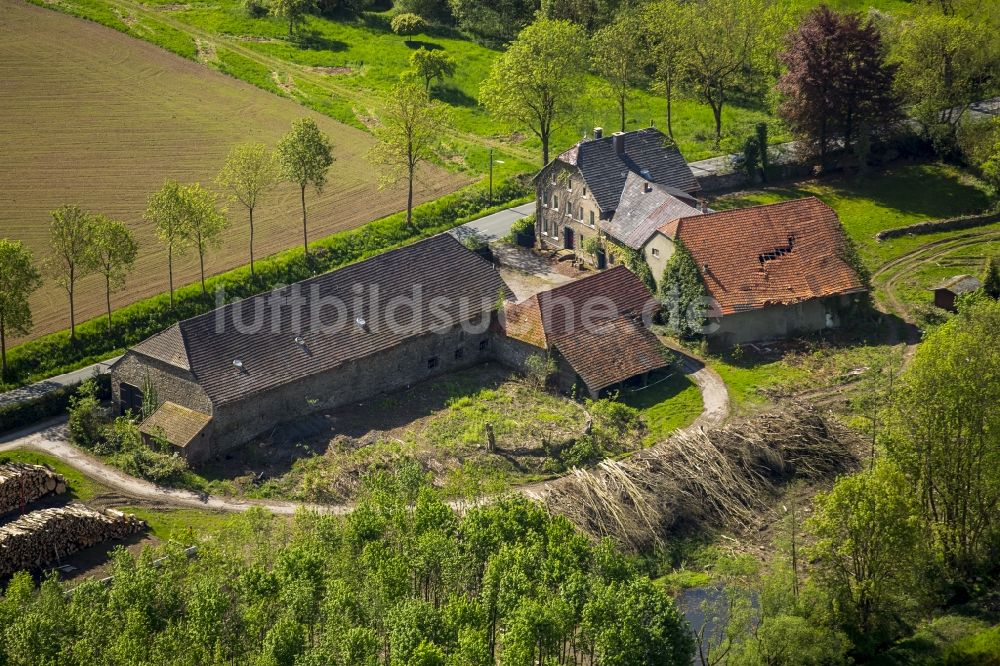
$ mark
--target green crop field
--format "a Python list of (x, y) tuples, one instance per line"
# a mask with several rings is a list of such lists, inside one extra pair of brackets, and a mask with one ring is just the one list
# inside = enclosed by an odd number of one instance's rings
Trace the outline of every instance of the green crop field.
[[(13, 0), (0, 0), (0, 119), (0, 236), (24, 241), (41, 258), (47, 252), (49, 212), (63, 203), (76, 203), (126, 221), (137, 231), (141, 256), (125, 290), (113, 299), (116, 306), (167, 290), (166, 253), (141, 217), (147, 198), (167, 178), (210, 185), (231, 146), (241, 141), (258, 140), (273, 146), (295, 118), (311, 115), (331, 137), (336, 158), (322, 195), (307, 194), (310, 207), (310, 236), (316, 238), (356, 226), (405, 208), (405, 189), (380, 191), (365, 154), (373, 142), (371, 135), (143, 42), (95, 24)], [(257, 257), (262, 257), (302, 242), (297, 186), (284, 184), (264, 200), (255, 217)], [(243, 209), (230, 206), (231, 227), (219, 249), (208, 254), (206, 267), (212, 274), (247, 262), (247, 221)], [(68, 327), (66, 297), (51, 280), (33, 298), (34, 336)], [(435, 167), (423, 171), (418, 200), (434, 199), (470, 181), (471, 176)], [(103, 313), (103, 285), (96, 275), (82, 280), (77, 297), (77, 322)], [(175, 265), (175, 283), (193, 282), (197, 275), (197, 257), (191, 254)]]

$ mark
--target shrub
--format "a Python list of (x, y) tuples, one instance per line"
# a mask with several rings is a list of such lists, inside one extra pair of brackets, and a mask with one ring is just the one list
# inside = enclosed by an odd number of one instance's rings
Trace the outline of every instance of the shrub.
[(525, 375), (529, 382), (537, 387), (542, 388), (546, 386), (549, 376), (555, 372), (556, 368), (555, 360), (540, 354), (531, 354), (525, 359), (524, 366)]
[(567, 466), (572, 467), (584, 467), (592, 464), (600, 460), (604, 457), (604, 451), (600, 444), (592, 436), (586, 435), (576, 441), (563, 452), (560, 457)]
[(252, 18), (261, 18), (267, 15), (269, 10), (265, 0), (242, 0), (242, 6), (243, 10), (246, 15)]
[(93, 380), (86, 380), (78, 388), (75, 395), (69, 398), (69, 412), (68, 427), (71, 440), (78, 445), (87, 448), (92, 448), (100, 442), (103, 436), (103, 426), (106, 415), (97, 396), (97, 383)]
[(530, 234), (534, 238), (535, 223), (536, 219), (535, 214), (530, 214), (513, 222), (511, 226), (511, 231), (512, 235), (526, 235)]
[[(34, 424), (44, 419), (60, 415), (66, 412), (71, 398), (79, 385), (77, 384), (56, 389), (38, 397), (0, 407), (0, 433), (6, 432), (18, 428)], [(99, 375), (94, 380), (98, 386), (97, 395), (100, 399), (106, 399), (110, 397), (110, 375)]]
[(415, 35), (423, 31), (426, 27), (426, 22), (420, 16), (410, 13), (403, 13), (395, 16), (391, 22), (391, 28), (394, 33), (401, 36), (410, 36)]
[(145, 444), (137, 424), (125, 417), (119, 417), (107, 429), (108, 453), (112, 453), (111, 463), (128, 474), (157, 483), (179, 482), (183, 480), (188, 470), (188, 462), (177, 454), (154, 451)]

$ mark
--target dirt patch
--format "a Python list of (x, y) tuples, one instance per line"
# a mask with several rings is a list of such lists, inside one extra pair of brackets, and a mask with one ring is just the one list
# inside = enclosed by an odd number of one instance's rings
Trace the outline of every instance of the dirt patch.
[(170, 12), (174, 12), (187, 10), (191, 8), (191, 4), (179, 3), (173, 3), (171, 4), (166, 4), (156, 5), (155, 8), (157, 11)]
[(309, 67), (307, 71), (329, 75), (345, 75), (353, 73), (353, 68), (345, 66), (317, 66), (313, 67)]
[(133, 28), (139, 25), (139, 19), (132, 14), (122, 10), (116, 9), (114, 11), (117, 16), (126, 26)]
[(271, 71), (271, 77), (274, 83), (285, 93), (290, 95), (294, 92), (295, 87), (290, 78), (286, 75), (284, 76), (276, 71)]
[(215, 43), (205, 40), (200, 39), (196, 39), (197, 55), (199, 61), (205, 64), (211, 63), (217, 61), (217, 52)]
[(284, 41), (279, 39), (256, 35), (234, 35), (232, 38), (238, 41), (244, 42), (263, 43), (278, 43)]

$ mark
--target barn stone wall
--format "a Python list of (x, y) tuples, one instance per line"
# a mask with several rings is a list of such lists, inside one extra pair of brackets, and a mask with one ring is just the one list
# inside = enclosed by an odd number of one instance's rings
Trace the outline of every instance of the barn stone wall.
[(141, 389), (149, 378), (156, 390), (156, 397), (159, 404), (169, 401), (209, 415), (213, 413), (212, 404), (207, 395), (190, 372), (148, 357), (129, 351), (111, 368), (111, 387), (115, 413), (120, 412), (121, 383), (124, 382)]
[(839, 326), (838, 308), (834, 307), (834, 303), (838, 297), (831, 299), (813, 299), (793, 305), (777, 305), (747, 312), (733, 314), (722, 317), (720, 327), (709, 335), (713, 345), (725, 347), (741, 343), (790, 337), (797, 334), (818, 331), (825, 328)]

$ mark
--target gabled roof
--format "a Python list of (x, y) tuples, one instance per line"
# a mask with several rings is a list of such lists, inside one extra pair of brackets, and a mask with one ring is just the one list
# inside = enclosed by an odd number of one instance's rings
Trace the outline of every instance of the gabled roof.
[(656, 305), (649, 292), (638, 278), (622, 265), (612, 268), (537, 294), (519, 303), (506, 305), (504, 328), (508, 336), (547, 350), (554, 341), (566, 335), (584, 331), (586, 320), (594, 324), (626, 314), (642, 314), (644, 307)]
[(637, 317), (627, 315), (608, 320), (593, 328), (562, 336), (554, 341), (554, 345), (591, 391), (596, 392), (641, 374), (665, 367), (670, 364), (670, 356), (666, 349)]
[(978, 290), (982, 285), (979, 279), (970, 275), (963, 274), (954, 276), (946, 280), (931, 290), (936, 290), (942, 289), (947, 290), (955, 294), (963, 294), (972, 292)]
[(856, 272), (846, 260), (847, 241), (836, 213), (815, 197), (802, 199), (681, 218), (675, 225), (667, 225), (661, 231), (667, 234), (671, 226), (676, 226), (674, 236), (683, 242), (696, 262), (709, 295), (717, 301), (723, 315), (781, 304), (792, 304), (815, 298), (865, 291), (865, 287)]
[(601, 222), (602, 229), (610, 236), (632, 249), (640, 249), (659, 227), (667, 222), (681, 217), (701, 214), (695, 199), (682, 191), (649, 181), (640, 175), (630, 172), (626, 179), (619, 203), (614, 216), (611, 220)]
[[(614, 211), (618, 205), (628, 174), (632, 172), (645, 176), (647, 180), (689, 193), (698, 191), (700, 187), (679, 150), (662, 132), (655, 128), (645, 128), (640, 130), (580, 142), (560, 155), (557, 160), (578, 168), (601, 211)], [(613, 145), (616, 138), (624, 140), (624, 154), (620, 156)]]
[(191, 369), (187, 351), (179, 325), (176, 324), (150, 337), (134, 346), (132, 351), (188, 371)]
[(171, 444), (183, 448), (187, 446), (195, 437), (199, 435), (212, 420), (211, 416), (188, 408), (166, 400), (151, 415), (140, 424), (140, 432), (153, 437), (161, 437)]
[[(511, 298), (511, 293), (493, 266), (446, 233), (424, 240), (277, 290), (256, 296), (178, 323), (176, 332), (151, 338), (134, 348), (141, 353), (187, 359), (191, 372), (214, 404), (223, 404), (312, 375), (393, 347), (409, 337), (439, 331), (493, 310), (498, 298)], [(390, 326), (386, 320), (392, 314), (398, 325)]]

